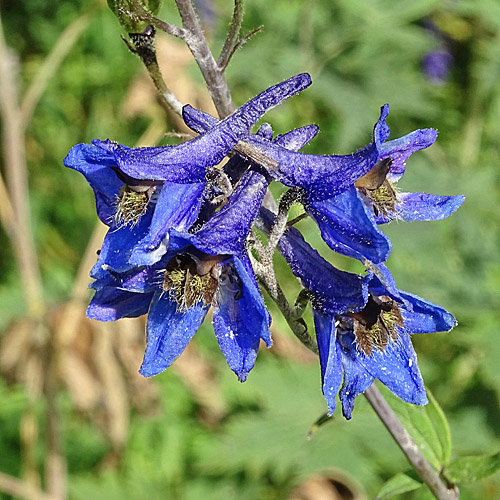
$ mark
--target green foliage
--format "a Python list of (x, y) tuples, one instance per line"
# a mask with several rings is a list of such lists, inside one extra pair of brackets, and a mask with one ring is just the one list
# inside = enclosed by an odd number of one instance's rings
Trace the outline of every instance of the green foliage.
[(449, 464), (446, 470), (447, 477), (452, 481), (459, 483), (466, 482), (464, 483), (474, 482), (487, 477), (495, 473), (500, 470), (500, 452), (493, 455), (488, 455), (464, 457), (458, 459)]
[(377, 495), (377, 499), (382, 500), (390, 499), (396, 495), (404, 494), (415, 490), (421, 487), (422, 483), (418, 482), (407, 475), (402, 473), (399, 473), (386, 482), (383, 486), (379, 491)]

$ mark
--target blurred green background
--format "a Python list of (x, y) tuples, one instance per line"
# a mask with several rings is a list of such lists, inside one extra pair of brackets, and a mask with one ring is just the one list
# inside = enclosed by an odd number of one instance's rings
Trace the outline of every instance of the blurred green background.
[[(262, 351), (248, 381), (241, 385), (226, 367), (208, 323), (203, 326), (185, 354), (167, 372), (148, 381), (137, 375), (144, 344), (142, 320), (123, 320), (111, 326), (85, 320), (87, 276), (103, 233), (96, 225), (93, 193), (81, 175), (64, 168), (61, 161), (74, 144), (108, 137), (125, 144), (168, 144), (178, 140), (163, 134), (180, 129), (178, 119), (163, 112), (140, 63), (120, 39), (121, 27), (102, 1), (3, 0), (1, 14), (5, 40), (16, 63), (10, 70), (22, 103), (34, 88), (40, 91), (32, 114), (26, 111), (25, 150), (29, 184), (29, 206), (45, 301), (42, 325), (25, 306), (18, 252), (11, 243), (5, 199), (0, 238), (0, 448), (0, 471), (44, 489), (58, 491), (57, 479), (64, 481), (66, 467), (69, 499), (257, 499), (316, 498), (294, 488), (312, 474), (322, 473), (336, 481), (339, 498), (372, 498), (387, 478), (410, 467), (364, 399), (358, 398), (352, 421), (346, 422), (338, 410), (331, 421), (306, 439), (312, 424), (327, 409), (321, 393), (318, 363), (289, 332), (279, 313), (273, 310), (275, 345), (269, 352)], [(500, 447), (500, 316), (500, 212), (500, 5), (497, 1), (351, 0), (247, 0), (244, 34), (263, 24), (265, 28), (237, 52), (226, 73), (237, 106), (271, 85), (299, 72), (310, 72), (314, 85), (265, 116), (278, 134), (308, 123), (317, 123), (322, 131), (305, 152), (344, 155), (368, 143), (382, 103), (390, 103), (391, 139), (425, 126), (439, 129), (438, 143), (408, 160), (406, 175), (398, 186), (403, 190), (468, 196), (462, 208), (448, 220), (432, 223), (394, 223), (386, 229), (395, 246), (388, 262), (399, 287), (443, 305), (457, 317), (459, 325), (453, 332), (413, 338), (423, 376), (450, 420), (454, 456), (497, 452)], [(180, 42), (160, 35), (157, 50), (166, 81), (184, 102), (212, 111), (196, 66)], [(207, 3), (215, 15), (206, 17), (206, 30), (216, 55), (221, 48), (233, 8), (230, 2)], [(436, 83), (422, 69), (425, 55), (442, 49), (454, 56), (446, 79)], [(462, 499), (500, 499), (500, 479), (497, 474), (462, 490)], [(361, 271), (361, 267), (324, 249), (312, 225), (305, 221), (298, 224), (309, 242), (343, 269)], [(299, 287), (278, 257), (285, 288), (293, 299)], [(179, 24), (173, 1), (166, 1), (158, 17)], [(9, 178), (7, 144), (2, 147), (2, 178)], [(59, 62), (51, 51), (65, 31), (61, 51)], [(0, 130), (5, 138), (9, 129), (4, 112)], [(425, 498), (422, 492), (400, 498)]]

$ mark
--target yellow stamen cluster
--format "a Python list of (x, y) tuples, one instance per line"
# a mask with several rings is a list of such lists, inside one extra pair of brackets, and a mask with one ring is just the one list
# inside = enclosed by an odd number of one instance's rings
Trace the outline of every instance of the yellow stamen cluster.
[(376, 216), (379, 212), (386, 217), (389, 213), (395, 213), (395, 204), (397, 200), (397, 193), (393, 185), (387, 179), (376, 189), (368, 192), (368, 196), (372, 202)]
[(116, 201), (115, 223), (118, 225), (126, 225), (130, 224), (133, 226), (137, 224), (146, 211), (149, 203), (149, 196), (147, 192), (137, 192), (124, 185), (121, 189)]
[(202, 303), (206, 305), (210, 305), (218, 285), (218, 281), (209, 273), (200, 276), (196, 271), (196, 267), (192, 261), (184, 259), (185, 260), (178, 259), (171, 270), (167, 268), (165, 272), (164, 281), (162, 287), (165, 291), (169, 291), (174, 299), (177, 303), (180, 310), (185, 310), (198, 303)]
[(372, 354), (374, 348), (380, 352), (384, 351), (390, 341), (393, 342), (397, 340), (398, 336), (397, 327), (402, 327), (403, 325), (401, 314), (397, 305), (393, 303), (388, 310), (382, 309), (378, 315), (375, 323), (369, 327), (356, 320), (354, 330), (358, 348), (364, 352), (368, 356)]

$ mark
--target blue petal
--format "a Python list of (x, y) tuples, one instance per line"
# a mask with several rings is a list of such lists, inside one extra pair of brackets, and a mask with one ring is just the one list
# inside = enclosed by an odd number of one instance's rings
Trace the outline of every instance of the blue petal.
[(242, 137), (248, 134), (252, 126), (269, 110), (287, 98), (299, 92), (311, 84), (310, 76), (306, 74), (300, 74), (272, 87), (261, 93), (202, 135), (177, 146), (128, 149), (124, 149), (121, 145), (107, 141), (94, 143), (113, 154), (120, 169), (130, 176), (139, 179), (161, 180), (182, 183), (204, 182), (206, 168), (220, 163)]
[[(342, 336), (341, 342), (344, 348), (344, 355), (350, 358), (352, 362), (358, 363), (373, 377), (377, 378), (392, 392), (404, 401), (412, 404), (423, 405), (428, 403), (423, 382), (417, 363), (417, 358), (409, 337), (405, 332), (399, 330), (397, 341), (390, 341), (383, 351), (374, 350), (369, 356), (358, 350), (353, 336), (347, 334)], [(361, 389), (363, 384), (358, 384)], [(361, 379), (366, 380), (366, 376)]]
[(111, 228), (107, 233), (104, 239), (97, 263), (95, 264), (90, 273), (91, 277), (97, 279), (103, 277), (109, 269), (116, 271), (124, 271), (136, 266), (128, 264), (133, 249), (137, 242), (146, 236), (151, 223), (152, 212), (150, 210), (144, 214), (136, 225), (132, 226), (128, 225), (117, 228)]
[(252, 278), (248, 274), (246, 268), (238, 257), (234, 257), (234, 266), (241, 281), (241, 289), (228, 280), (219, 286), (217, 297), (217, 305), (214, 311), (213, 323), (214, 329), (221, 351), (224, 355), (229, 366), (236, 374), (241, 382), (245, 381), (249, 372), (253, 368), (259, 347), (260, 339), (264, 340), (269, 348), (272, 343), (269, 330), (270, 319), (262, 297)]
[[(342, 356), (342, 365), (344, 373), (344, 377), (342, 387), (339, 393), (339, 398), (341, 402), (343, 415), (347, 419), (351, 418), (356, 397), (361, 394), (372, 385), (374, 378), (358, 361), (356, 348), (354, 345), (354, 349), (350, 349), (342, 348), (341, 352)], [(342, 336), (343, 340), (346, 337)]]
[(316, 125), (308, 125), (290, 131), (284, 134), (279, 135), (275, 138), (273, 142), (275, 144), (293, 151), (298, 151), (303, 147), (315, 137), (319, 131), (319, 127)]
[(213, 255), (228, 254), (242, 254), (245, 250), (245, 242), (253, 222), (258, 214), (263, 199), (267, 189), (267, 181), (260, 173), (248, 171), (243, 176), (228, 201), (200, 230), (196, 232), (192, 240), (195, 246), (202, 251)]
[(386, 142), (381, 147), (382, 153), (380, 160), (390, 157), (392, 161), (391, 168), (388, 175), (389, 179), (394, 182), (398, 180), (404, 173), (406, 160), (415, 152), (419, 150), (424, 149), (432, 145), (435, 141), (437, 137), (437, 131), (433, 129), (419, 129), (398, 139)]
[(89, 285), (91, 289), (100, 290), (105, 287), (112, 287), (136, 293), (146, 293), (158, 290), (162, 285), (164, 277), (165, 265), (161, 266), (159, 265), (140, 268), (135, 268), (129, 271), (121, 272), (115, 272), (108, 269), (104, 275)]
[(307, 212), (315, 221), (318, 225), (324, 241), (335, 251), (344, 255), (363, 261), (367, 259), (376, 264), (387, 260), (392, 246), (390, 241), (378, 228), (371, 213), (366, 206), (360, 199), (356, 188), (352, 185), (348, 190), (331, 198), (318, 201), (307, 201), (305, 206)]
[(336, 409), (335, 398), (339, 390), (342, 379), (342, 367), (341, 348), (336, 339), (335, 316), (330, 314), (325, 314), (314, 308), (313, 309), (314, 321), (318, 346), (322, 379), (322, 385), (323, 393), (327, 402), (330, 416)]
[(305, 242), (300, 232), (293, 228), (288, 228), (278, 243), (278, 248), (289, 264), (294, 275), (299, 278), (303, 286), (310, 291), (321, 306), (322, 310), (334, 314), (358, 311), (363, 308), (368, 298), (367, 289), (364, 277), (338, 270), (320, 256), (317, 251), (311, 248), (309, 244)]
[(293, 187), (300, 187), (306, 190), (309, 200), (315, 199), (319, 200), (329, 198), (345, 190), (359, 178), (369, 171), (379, 159), (381, 152), (380, 148), (383, 141), (388, 138), (389, 130), (385, 122), (389, 110), (387, 104), (381, 108), (381, 115), (374, 129), (374, 139), (372, 143), (350, 155), (313, 155), (295, 152), (266, 141), (256, 136), (252, 135), (246, 138), (248, 142), (258, 147), (262, 153), (262, 163), (273, 177), (284, 184)]
[(429, 333), (445, 331), (449, 331), (457, 325), (457, 322), (453, 315), (451, 314), (442, 307), (415, 295), (401, 291), (401, 295), (406, 302), (411, 305), (411, 309), (409, 308), (401, 307), (401, 311), (403, 319), (404, 329), (408, 334), (419, 333)]
[(91, 319), (95, 319), (101, 321), (115, 321), (124, 317), (137, 317), (147, 313), (154, 293), (135, 293), (115, 288), (107, 285), (96, 292), (89, 305), (87, 311), (87, 316)]
[[(405, 302), (399, 290), (391, 273), (385, 264), (381, 263), (377, 265), (368, 265), (369, 272), (366, 277), (367, 282), (369, 283), (369, 292), (376, 296), (387, 295), (399, 302)], [(406, 305), (412, 308), (407, 303)]]
[(184, 350), (194, 334), (201, 325), (208, 310), (208, 306), (203, 306), (199, 303), (184, 311), (178, 311), (176, 302), (170, 299), (169, 293), (155, 293), (151, 306), (146, 327), (147, 338), (145, 355), (139, 373), (146, 377), (150, 377), (159, 374), (169, 367)]
[(449, 216), (459, 208), (465, 199), (463, 195), (453, 196), (442, 196), (423, 193), (398, 193), (394, 213), (390, 213), (387, 217), (380, 213), (376, 218), (378, 224), (389, 222), (394, 219), (408, 222), (419, 221), (430, 221), (441, 220)]
[(197, 218), (200, 209), (202, 192), (205, 184), (182, 184), (164, 183), (156, 204), (150, 228), (145, 237), (138, 242), (132, 252), (129, 260), (134, 266), (152, 265), (164, 255), (168, 248), (168, 234), (170, 230), (185, 231), (190, 228)]
[(93, 190), (96, 198), (96, 206), (98, 215), (102, 222), (107, 225), (111, 225), (116, 211), (116, 198), (120, 191), (120, 189), (124, 183), (119, 179), (111, 167), (116, 167), (116, 163), (112, 155), (95, 146), (87, 144), (78, 144), (71, 149), (64, 160), (64, 165), (77, 171), (83, 174)]

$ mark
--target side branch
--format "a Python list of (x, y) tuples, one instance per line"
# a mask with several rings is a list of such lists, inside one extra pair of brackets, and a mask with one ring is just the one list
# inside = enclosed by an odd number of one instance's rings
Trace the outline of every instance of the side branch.
[(229, 31), (217, 62), (217, 66), (222, 69), (226, 68), (233, 54), (238, 43), (239, 35), (243, 19), (243, 0), (235, 0), (233, 15)]

